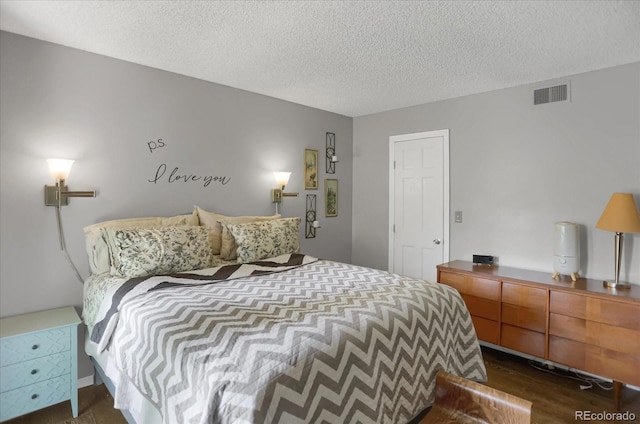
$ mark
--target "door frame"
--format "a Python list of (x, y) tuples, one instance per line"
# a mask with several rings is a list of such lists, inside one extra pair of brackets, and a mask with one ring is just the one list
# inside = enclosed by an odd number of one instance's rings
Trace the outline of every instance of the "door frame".
[(450, 183), (449, 129), (439, 130), (399, 135), (389, 136), (389, 197), (388, 201), (389, 207), (388, 240), (388, 271), (391, 272), (394, 268), (394, 240), (395, 206), (395, 174), (394, 170), (395, 154), (394, 143), (417, 139), (418, 138), (439, 137), (443, 137), (443, 226), (443, 262), (448, 262), (450, 245), (449, 241), (450, 231)]

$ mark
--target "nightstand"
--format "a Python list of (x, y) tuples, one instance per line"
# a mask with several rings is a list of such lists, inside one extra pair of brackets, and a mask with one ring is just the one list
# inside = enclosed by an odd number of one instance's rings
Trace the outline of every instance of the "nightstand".
[(77, 344), (78, 326), (81, 320), (72, 306), (44, 311), (14, 316), (0, 319), (0, 422), (67, 400), (71, 400), (73, 417), (78, 417), (77, 376)]

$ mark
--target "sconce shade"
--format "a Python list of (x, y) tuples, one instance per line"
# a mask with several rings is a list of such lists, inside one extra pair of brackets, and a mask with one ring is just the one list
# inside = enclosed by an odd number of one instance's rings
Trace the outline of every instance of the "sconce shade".
[(287, 185), (288, 183), (291, 172), (274, 172), (275, 179), (277, 184), (279, 187), (283, 187)]
[(640, 232), (640, 215), (633, 197), (632, 193), (614, 193), (611, 197), (600, 218), (596, 225), (596, 228), (609, 231), (623, 233), (633, 233)]
[(71, 168), (74, 162), (73, 160), (61, 159), (47, 159), (48, 164), (51, 177), (56, 180), (66, 180), (70, 174)]

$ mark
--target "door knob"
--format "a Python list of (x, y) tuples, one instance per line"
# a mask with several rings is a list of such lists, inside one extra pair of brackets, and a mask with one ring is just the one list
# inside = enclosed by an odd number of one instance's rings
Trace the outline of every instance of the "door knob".
[(437, 238), (433, 240), (433, 243), (437, 245), (441, 244), (441, 240), (438, 238)]

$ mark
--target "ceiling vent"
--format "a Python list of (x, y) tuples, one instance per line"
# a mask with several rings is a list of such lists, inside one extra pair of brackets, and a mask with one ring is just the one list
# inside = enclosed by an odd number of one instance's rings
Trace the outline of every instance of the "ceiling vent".
[(534, 105), (544, 104), (553, 102), (568, 101), (568, 84), (564, 84), (555, 86), (543, 88), (534, 90)]

